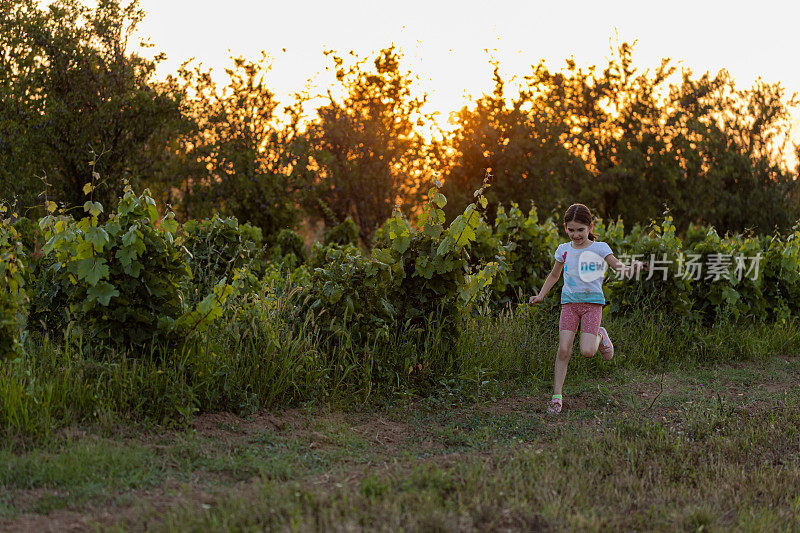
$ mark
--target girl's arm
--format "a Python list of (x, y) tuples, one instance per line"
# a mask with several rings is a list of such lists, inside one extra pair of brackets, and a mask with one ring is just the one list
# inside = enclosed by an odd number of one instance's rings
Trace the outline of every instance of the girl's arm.
[(564, 267), (564, 263), (557, 261), (556, 260), (552, 270), (545, 280), (542, 288), (537, 295), (531, 296), (529, 300), (530, 305), (542, 302), (548, 291), (553, 287), (560, 277)]
[(605, 257), (605, 260), (609, 266), (624, 276), (628, 275), (632, 276), (637, 272), (644, 268), (646, 269), (646, 264), (637, 260), (632, 261), (631, 265), (627, 266), (617, 259), (613, 254), (610, 254)]

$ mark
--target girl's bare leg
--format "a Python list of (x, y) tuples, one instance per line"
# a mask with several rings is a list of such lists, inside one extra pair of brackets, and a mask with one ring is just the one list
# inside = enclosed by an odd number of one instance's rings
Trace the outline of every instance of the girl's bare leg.
[(598, 350), (602, 338), (600, 334), (595, 335), (590, 333), (582, 332), (581, 333), (579, 342), (581, 354), (585, 357), (592, 357)]
[(555, 364), (554, 391), (556, 395), (561, 394), (568, 364), (570, 359), (576, 332), (568, 330), (559, 330), (559, 342)]

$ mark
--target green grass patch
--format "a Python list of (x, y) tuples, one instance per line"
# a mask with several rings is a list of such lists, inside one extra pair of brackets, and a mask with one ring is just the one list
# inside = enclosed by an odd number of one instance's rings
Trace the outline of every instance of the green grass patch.
[[(85, 526), (111, 530), (150, 529), (170, 531), (291, 529), (298, 530), (464, 530), (529, 529), (790, 530), (800, 527), (800, 359), (770, 358), (757, 362), (698, 367), (664, 374), (622, 366), (600, 377), (569, 377), (563, 413), (558, 417), (544, 416), (545, 386), (531, 395), (486, 397), (474, 403), (456, 402), (433, 395), (408, 405), (395, 404), (381, 409), (335, 412), (315, 408), (241, 418), (231, 416), (204, 418), (200, 426), (160, 434), (147, 431), (138, 436), (124, 426), (109, 437), (53, 437), (26, 450), (7, 448), (0, 455), (6, 468), (0, 473), (2, 516), (8, 526), (19, 513), (47, 514), (62, 508), (86, 513)], [(120, 522), (91, 518), (103, 509), (131, 508)], [(154, 504), (165, 497), (175, 501), (168, 510)]]

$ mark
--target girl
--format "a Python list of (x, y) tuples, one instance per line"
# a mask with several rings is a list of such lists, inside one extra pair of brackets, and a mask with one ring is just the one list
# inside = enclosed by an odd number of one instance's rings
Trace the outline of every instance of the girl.
[(560, 413), (562, 406), (562, 388), (576, 333), (580, 324), (580, 351), (583, 356), (591, 357), (599, 350), (604, 360), (613, 358), (614, 348), (606, 330), (600, 326), (605, 299), (601, 288), (607, 264), (624, 275), (631, 275), (639, 271), (644, 265), (641, 261), (634, 261), (627, 267), (614, 256), (608, 244), (597, 241), (593, 232), (593, 219), (590, 211), (584, 204), (572, 204), (564, 214), (564, 227), (571, 241), (559, 245), (555, 254), (555, 263), (540, 292), (529, 300), (530, 305), (540, 303), (558, 280), (563, 269), (564, 275), (564, 284), (561, 297), (561, 312), (559, 326), (559, 342), (555, 364), (554, 393), (547, 407), (548, 412), (553, 414)]

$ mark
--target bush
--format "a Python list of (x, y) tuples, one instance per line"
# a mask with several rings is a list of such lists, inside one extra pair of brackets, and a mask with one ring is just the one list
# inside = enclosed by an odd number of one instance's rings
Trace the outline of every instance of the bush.
[(467, 250), (475, 240), (481, 217), (476, 204), (472, 204), (445, 229), (443, 225), (445, 197), (434, 187), (419, 219), (420, 228), (413, 227), (400, 213), (396, 213), (383, 227), (387, 246), (373, 249), (368, 257), (355, 248), (327, 247), (322, 267), (314, 269), (306, 300), (311, 310), (318, 314), (316, 322), (324, 338), (335, 340), (337, 345), (374, 348), (377, 343), (387, 341), (401, 332), (412, 337), (426, 334), (431, 321), (435, 321), (442, 341), (446, 344), (454, 341), (461, 312), (492, 279), (500, 266), (495, 262), (483, 266), (480, 270), (468, 272)]
[(27, 326), (29, 330), (44, 333), (55, 338), (63, 336), (69, 319), (68, 304), (66, 296), (70, 288), (70, 282), (59, 280), (54, 270), (56, 262), (52, 255), (44, 255), (42, 248), (45, 243), (44, 235), (37, 222), (23, 217), (15, 221), (13, 225), (18, 232), (24, 253), (25, 274), (24, 278), (29, 301)]
[(692, 283), (691, 290), (692, 307), (695, 314), (707, 325), (722, 321), (736, 320), (747, 311), (737, 289), (737, 280), (733, 274), (733, 266), (730, 262), (734, 246), (738, 244), (739, 238), (722, 239), (713, 227), (695, 227), (687, 231), (691, 244), (685, 247), (686, 257), (702, 264), (703, 268)]
[(86, 340), (118, 345), (139, 347), (163, 339), (171, 331), (172, 323), (189, 309), (180, 291), (190, 274), (183, 251), (175, 240), (178, 225), (171, 212), (160, 218), (154, 201), (147, 191), (137, 197), (128, 186), (116, 210), (101, 223), (102, 205), (88, 200), (83, 207), (89, 216), (77, 221), (70, 217), (49, 215), (39, 221), (48, 239), (43, 251), (54, 259), (54, 280), (67, 290), (66, 301), (75, 320), (75, 333), (84, 335)]
[(186, 296), (189, 303), (195, 303), (203, 298), (223, 279), (230, 280), (234, 271), (249, 268), (258, 271), (260, 267), (257, 260), (261, 258), (262, 246), (262, 233), (260, 228), (245, 224), (240, 224), (235, 217), (221, 218), (215, 214), (210, 220), (189, 220), (183, 225), (184, 235), (184, 245), (188, 254), (186, 259), (192, 273), (192, 283), (186, 286)]
[(11, 224), (9, 219), (0, 218), (0, 359), (11, 357), (20, 350), (20, 338), (24, 328), (27, 299), (24, 289), (24, 264), (22, 259), (24, 255), (23, 248), (18, 231)]
[[(513, 202), (507, 214), (503, 207), (498, 208), (495, 224), (495, 233), (500, 243), (506, 247), (505, 262), (508, 270), (491, 286), (497, 291), (496, 300), (501, 304), (526, 302), (528, 297), (538, 292), (554, 264), (554, 254), (559, 242), (558, 228), (551, 218), (540, 223), (535, 207), (532, 207), (526, 217), (516, 204)], [(554, 288), (556, 298), (560, 293), (559, 288)]]
[(351, 244), (357, 247), (358, 243), (359, 230), (358, 227), (352, 219), (348, 217), (348, 218), (324, 233), (323, 240), (323, 244), (326, 245), (333, 244), (344, 245)]
[(289, 229), (283, 229), (278, 234), (276, 238), (276, 244), (272, 247), (271, 254), (271, 261), (285, 264), (293, 268), (301, 264), (306, 263), (307, 257), (304, 240), (300, 235)]
[(626, 263), (626, 256), (650, 262), (648, 272), (641, 272), (636, 278), (630, 279), (617, 276), (606, 283), (604, 288), (609, 306), (609, 312), (613, 314), (625, 314), (643, 310), (649, 313), (660, 312), (686, 319), (697, 318), (693, 313), (691, 295), (691, 281), (680, 275), (679, 256), (682, 248), (680, 239), (676, 236), (676, 229), (671, 216), (667, 215), (660, 225), (653, 224), (648, 232), (633, 231), (622, 241), (618, 240), (623, 229), (621, 220), (614, 224), (612, 234), (620, 249), (613, 249), (616, 257)]
[(786, 323), (790, 317), (800, 315), (800, 231), (796, 227), (793, 232), (784, 239), (777, 236), (769, 237), (761, 237), (759, 241), (764, 254), (760, 264), (763, 277), (762, 293), (764, 301), (767, 306), (769, 318), (780, 323)]

